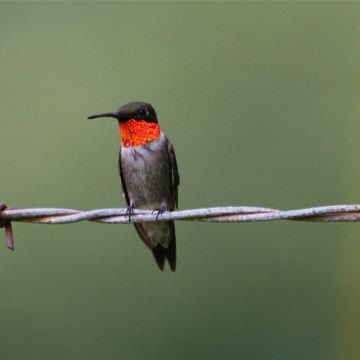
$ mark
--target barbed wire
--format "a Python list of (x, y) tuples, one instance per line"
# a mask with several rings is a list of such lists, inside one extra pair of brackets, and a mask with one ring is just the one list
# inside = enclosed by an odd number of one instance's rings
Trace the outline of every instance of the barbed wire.
[(44, 224), (63, 224), (74, 223), (82, 221), (88, 221), (111, 224), (124, 224), (146, 222), (179, 220), (192, 221), (217, 222), (255, 222), (287, 220), (323, 222), (355, 222), (360, 221), (360, 204), (346, 205), (337, 205), (287, 210), (282, 210), (260, 207), (242, 206), (232, 207), (234, 206), (204, 208), (174, 211), (170, 212), (166, 211), (159, 214), (158, 211), (139, 209), (135, 209), (129, 216), (128, 209), (124, 208), (102, 209), (83, 211), (73, 209), (51, 208), (30, 208), (26, 209), (16, 208), (8, 208), (5, 204), (0, 202), (0, 228), (4, 226), (7, 246), (9, 249), (14, 250), (14, 244), (12, 227), (11, 222), (20, 222)]

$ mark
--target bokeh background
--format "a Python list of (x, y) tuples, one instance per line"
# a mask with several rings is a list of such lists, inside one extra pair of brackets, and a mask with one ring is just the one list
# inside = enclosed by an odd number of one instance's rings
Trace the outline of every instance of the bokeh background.
[[(221, 205), (253, 205), (286, 209), (331, 204), (360, 202), (359, 138), (360, 52), (360, 4), (356, 2), (280, 3), (84, 3), (0, 3), (0, 161), (1, 165), (0, 198), (13, 207), (64, 207), (85, 209), (124, 207), (117, 170), (119, 135), (115, 121), (85, 121), (87, 114), (113, 110), (131, 100), (147, 100), (156, 107), (162, 127), (175, 146), (181, 176), (180, 209)], [(4, 242), (0, 246), (0, 358), (9, 359), (358, 359), (360, 355), (360, 228), (359, 224), (264, 223), (242, 224), (212, 224), (177, 222), (178, 272), (161, 272), (131, 226), (85, 223), (62, 226), (14, 224), (16, 252), (7, 251)]]

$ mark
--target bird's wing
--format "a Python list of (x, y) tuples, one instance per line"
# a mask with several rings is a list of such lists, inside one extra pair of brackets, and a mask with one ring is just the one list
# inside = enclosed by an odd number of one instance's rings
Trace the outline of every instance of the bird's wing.
[(122, 188), (124, 196), (128, 206), (130, 205), (130, 202), (126, 187), (126, 186), (123, 173), (121, 161), (121, 149), (120, 147), (119, 160), (118, 164), (119, 168), (119, 172), (121, 180)]
[(180, 181), (177, 164), (174, 148), (167, 138), (167, 152), (169, 157), (171, 173), (172, 175), (172, 185), (173, 203), (176, 208), (178, 208), (178, 187), (180, 183)]

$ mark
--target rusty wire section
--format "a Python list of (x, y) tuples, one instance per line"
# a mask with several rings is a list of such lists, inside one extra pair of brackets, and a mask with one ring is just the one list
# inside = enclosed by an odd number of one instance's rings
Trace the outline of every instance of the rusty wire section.
[(14, 251), (14, 243), (11, 222), (21, 222), (47, 224), (65, 224), (83, 221), (88, 221), (111, 224), (124, 224), (144, 222), (179, 220), (213, 222), (260, 222), (265, 221), (288, 220), (323, 222), (355, 222), (360, 221), (360, 205), (338, 205), (289, 210), (280, 210), (268, 208), (243, 206), (237, 207), (220, 207), (193, 209), (169, 212), (164, 212), (158, 216), (158, 213), (150, 210), (135, 209), (133, 214), (130, 217), (126, 208), (100, 209), (87, 211), (83, 211), (71, 209), (47, 208), (39, 208), (21, 209), (7, 208), (4, 203), (0, 203), (0, 226), (5, 228), (7, 247)]

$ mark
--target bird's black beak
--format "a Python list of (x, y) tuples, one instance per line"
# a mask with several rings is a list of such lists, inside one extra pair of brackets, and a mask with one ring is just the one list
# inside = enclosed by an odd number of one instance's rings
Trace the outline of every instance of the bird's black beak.
[(93, 119), (100, 118), (109, 117), (117, 119), (119, 119), (118, 113), (110, 112), (108, 113), (104, 113), (92, 115), (87, 117), (87, 119)]

